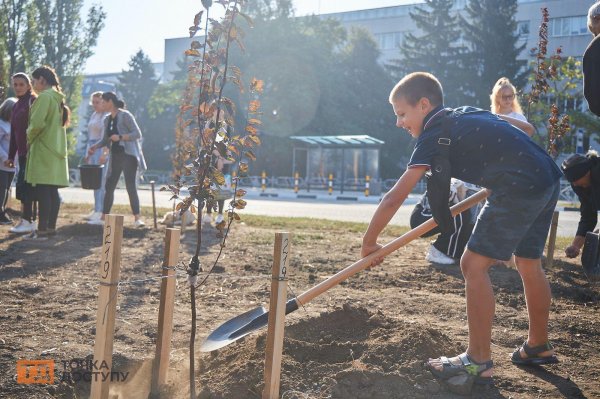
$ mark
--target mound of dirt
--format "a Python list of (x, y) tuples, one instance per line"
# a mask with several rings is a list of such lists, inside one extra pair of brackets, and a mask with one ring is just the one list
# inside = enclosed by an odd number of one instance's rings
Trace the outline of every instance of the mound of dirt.
[[(440, 387), (423, 368), (423, 360), (441, 353), (455, 353), (459, 350), (446, 335), (418, 323), (392, 319), (379, 312), (373, 313), (362, 307), (345, 306), (293, 324), (286, 328), (283, 352), (281, 384), (282, 398), (306, 397), (306, 393), (315, 397), (350, 398), (398, 398), (399, 391), (411, 398), (430, 397), (439, 391)], [(259, 398), (264, 385), (263, 380), (266, 333), (263, 333), (204, 356), (200, 360), (200, 370), (202, 390), (200, 398)]]

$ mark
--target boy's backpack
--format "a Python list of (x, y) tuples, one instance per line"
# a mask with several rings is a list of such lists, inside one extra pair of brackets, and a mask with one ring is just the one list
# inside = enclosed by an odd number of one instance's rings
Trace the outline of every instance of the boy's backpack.
[(451, 143), (448, 126), (451, 120), (447, 112), (442, 118), (442, 125), (441, 134), (438, 140), (438, 154), (433, 157), (430, 170), (426, 173), (427, 183), (427, 195), (433, 219), (437, 224), (441, 232), (449, 233), (454, 230), (454, 222), (448, 204), (448, 200), (450, 192), (451, 173), (450, 156), (449, 152)]
[(600, 281), (600, 234), (596, 232), (587, 232), (581, 258), (583, 269), (589, 281)]

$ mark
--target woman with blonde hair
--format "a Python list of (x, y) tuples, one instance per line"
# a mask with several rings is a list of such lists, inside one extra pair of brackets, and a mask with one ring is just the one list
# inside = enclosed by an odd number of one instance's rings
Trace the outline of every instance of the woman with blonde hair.
[[(89, 119), (87, 127), (88, 137), (88, 150), (93, 145), (101, 141), (104, 135), (104, 119), (107, 115), (104, 109), (102, 98), (102, 92), (96, 91), (90, 97), (90, 104), (94, 110)], [(83, 217), (88, 220), (100, 220), (103, 211), (104, 189), (104, 185), (106, 173), (103, 167), (102, 174), (102, 183), (100, 188), (94, 191), (94, 208), (90, 214)], [(86, 164), (103, 165), (107, 162), (108, 151), (105, 147), (95, 149), (86, 159)]]
[(503, 77), (498, 80), (494, 86), (490, 96), (491, 106), (491, 112), (496, 114), (501, 118), (507, 121), (524, 132), (531, 137), (535, 131), (533, 126), (527, 120), (524, 115), (517, 96), (517, 92), (515, 87), (508, 78)]

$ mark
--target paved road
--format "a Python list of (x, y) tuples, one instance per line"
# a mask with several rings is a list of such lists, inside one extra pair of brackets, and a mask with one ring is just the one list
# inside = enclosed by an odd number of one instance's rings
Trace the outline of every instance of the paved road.
[[(322, 193), (316, 194), (318, 199), (297, 199), (293, 192), (281, 190), (277, 198), (269, 197), (270, 198), (261, 197), (258, 191), (248, 189), (248, 205), (242, 212), (247, 214), (292, 217), (308, 217), (313, 218), (368, 223), (377, 206), (378, 197), (372, 197), (366, 198), (359, 193), (345, 193), (344, 198), (352, 198), (356, 200), (336, 200), (336, 194), (330, 197)], [(579, 217), (579, 212), (560, 212), (558, 231), (558, 236), (571, 236), (575, 234)], [(93, 196), (90, 191), (72, 187), (59, 190), (64, 202), (81, 203), (93, 203)], [(407, 204), (402, 206), (390, 223), (396, 225), (407, 226), (414, 205), (420, 196), (412, 195), (407, 200)], [(173, 205), (169, 201), (171, 194), (156, 190), (156, 197), (157, 207), (169, 208)], [(139, 193), (141, 206), (152, 206), (151, 191), (142, 189)], [(126, 191), (118, 188), (115, 192), (115, 203), (125, 205), (129, 203)]]

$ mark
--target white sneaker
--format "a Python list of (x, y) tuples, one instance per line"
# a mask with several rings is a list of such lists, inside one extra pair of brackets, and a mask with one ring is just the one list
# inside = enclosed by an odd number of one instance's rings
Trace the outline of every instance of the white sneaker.
[(21, 219), (18, 225), (15, 226), (10, 229), (9, 232), (14, 233), (21, 234), (26, 233), (30, 233), (35, 230), (37, 226), (37, 222), (30, 222), (24, 219)]
[(103, 220), (99, 218), (97, 219), (92, 219), (87, 222), (87, 224), (94, 225), (104, 225), (104, 220)]
[(97, 212), (96, 213), (93, 209), (91, 212), (83, 217), (83, 219), (87, 220), (91, 220)]
[(143, 227), (145, 226), (145, 222), (141, 219), (136, 219), (134, 223), (134, 227)]
[(102, 216), (102, 212), (95, 212), (88, 218), (87, 219), (91, 221), (92, 220), (100, 220)]
[(452, 258), (440, 251), (431, 244), (425, 259), (430, 262), (433, 263), (446, 265), (450, 265), (455, 263), (455, 259)]
[(209, 214), (204, 214), (202, 217), (202, 223), (205, 224), (210, 224), (212, 221), (212, 216)]
[(218, 224), (224, 221), (224, 217), (223, 214), (219, 213), (216, 218), (215, 221), (216, 224)]

